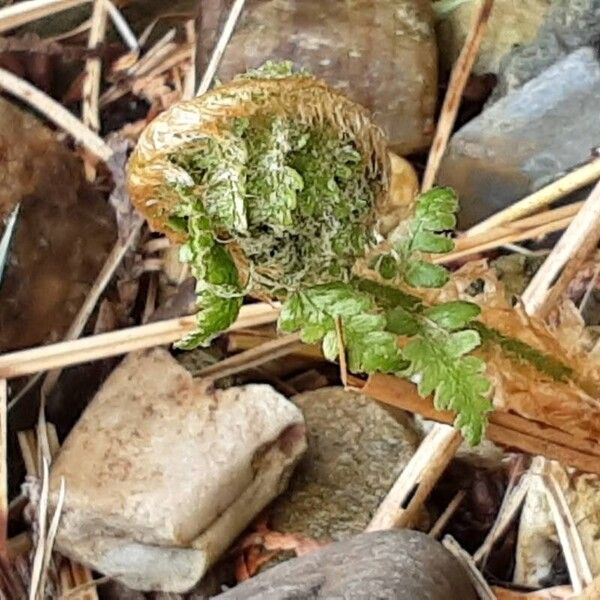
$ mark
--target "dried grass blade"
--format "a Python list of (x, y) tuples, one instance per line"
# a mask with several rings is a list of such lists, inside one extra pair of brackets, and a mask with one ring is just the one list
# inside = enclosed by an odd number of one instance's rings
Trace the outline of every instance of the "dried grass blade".
[(209, 88), (214, 78), (222, 57), (232, 35), (245, 4), (245, 0), (236, 0), (232, 6), (220, 36), (216, 44), (205, 72), (196, 92), (197, 96), (204, 94)]
[(31, 580), (29, 592), (29, 600), (38, 600), (39, 596), (40, 586), (42, 579), (45, 553), (47, 516), (49, 492), (49, 480), (48, 463), (43, 459), (42, 484), (37, 513), (38, 527), (38, 537), (34, 554), (32, 568)]
[(35, 20), (90, 2), (90, 0), (30, 0), (21, 2), (0, 9), (0, 33), (16, 28)]
[(460, 54), (452, 70), (448, 87), (444, 100), (428, 159), (422, 183), (422, 192), (428, 191), (433, 185), (453, 127), (455, 122), (464, 89), (476, 58), (484, 35), (491, 12), (494, 0), (483, 0), (475, 14), (470, 30)]
[(116, 30), (117, 30), (124, 42), (132, 52), (137, 52), (139, 49), (138, 41), (127, 21), (123, 15), (111, 0), (103, 0), (106, 9)]
[(497, 600), (494, 594), (489, 586), (470, 555), (460, 546), (452, 536), (446, 535), (442, 542), (448, 551), (453, 554), (464, 567), (476, 590), (481, 600)]
[(546, 474), (543, 479), (546, 495), (555, 523), (562, 550), (564, 555), (573, 588), (576, 593), (581, 593), (585, 586), (592, 584), (593, 576), (576, 525), (566, 499), (555, 478), (550, 474)]
[(0, 68), (0, 88), (33, 107), (49, 120), (68, 133), (78, 142), (91, 153), (104, 161), (108, 161), (112, 154), (111, 148), (94, 132), (87, 127), (60, 104), (26, 81), (16, 76), (7, 70)]

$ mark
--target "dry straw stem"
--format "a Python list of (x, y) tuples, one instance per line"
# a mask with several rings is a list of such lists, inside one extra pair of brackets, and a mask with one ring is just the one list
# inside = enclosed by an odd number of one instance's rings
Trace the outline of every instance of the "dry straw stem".
[(444, 511), (437, 520), (429, 532), (429, 535), (435, 539), (439, 538), (449, 521), (455, 513), (466, 496), (465, 490), (459, 490), (452, 499)]
[(38, 19), (90, 2), (90, 0), (29, 0), (24, 2), (20, 2), (0, 9), (0, 33), (19, 27), (25, 24)]
[[(86, 60), (82, 96), (82, 119), (85, 125), (97, 133), (100, 129), (99, 112), (98, 102), (101, 78), (101, 61), (100, 57), (91, 57)], [(108, 17), (106, 6), (104, 0), (95, 0), (93, 8), (92, 21), (88, 42), (88, 49), (93, 51), (102, 43), (105, 37)]]
[(475, 16), (461, 52), (452, 70), (448, 87), (444, 100), (428, 159), (422, 183), (422, 191), (426, 192), (433, 186), (444, 153), (458, 113), (463, 92), (477, 56), (490, 15), (493, 5), (493, 0), (483, 0)]
[(437, 263), (448, 263), (465, 257), (495, 249), (508, 244), (529, 239), (537, 239), (549, 234), (566, 228), (570, 225), (578, 211), (583, 206), (583, 202), (578, 202), (573, 204), (547, 211), (531, 217), (527, 217), (518, 221), (497, 226), (493, 229), (476, 235), (469, 235), (456, 239), (454, 251), (434, 257), (433, 261)]
[[(84, 124), (97, 134), (100, 130), (99, 102), (102, 62), (99, 56), (87, 58), (85, 65), (82, 92), (82, 119)], [(94, 51), (105, 39), (108, 16), (104, 0), (95, 0), (93, 7), (91, 26), (88, 41), (88, 49)], [(86, 177), (89, 182), (95, 181), (96, 173), (95, 164), (86, 157), (84, 163)]]
[(500, 225), (514, 221), (536, 212), (554, 202), (579, 189), (600, 179), (600, 159), (596, 158), (555, 181), (486, 219), (468, 230), (465, 235), (469, 237), (489, 231)]
[(132, 52), (137, 52), (139, 49), (138, 41), (125, 18), (111, 0), (102, 0), (104, 3), (107, 11), (115, 28), (118, 32), (124, 42)]
[(107, 161), (112, 155), (112, 149), (94, 132), (87, 127), (83, 123), (57, 102), (24, 80), (4, 69), (0, 68), (0, 88), (33, 107), (49, 120), (68, 133), (88, 151), (102, 160)]
[(213, 365), (208, 366), (197, 373), (198, 377), (214, 380), (230, 376), (243, 371), (260, 366), (265, 363), (282, 357), (291, 354), (302, 345), (299, 334), (293, 334), (278, 338), (272, 339), (257, 346), (233, 356), (227, 358)]
[[(274, 339), (276, 332), (264, 332), (249, 330), (241, 330), (230, 332), (226, 337), (226, 351), (231, 354), (242, 352), (257, 347)], [(293, 349), (292, 354), (296, 356), (300, 356), (311, 359), (323, 360), (323, 355), (321, 349), (318, 345), (301, 343), (298, 347)]]
[(196, 95), (200, 96), (208, 90), (213, 80), (225, 50), (229, 42), (245, 4), (245, 0), (236, 0), (232, 6), (220, 36), (211, 55), (208, 65), (196, 92)]
[[(474, 19), (462, 50), (453, 68), (431, 148), (421, 187), (423, 192), (428, 191), (433, 185), (457, 115), (464, 89), (478, 52), (493, 5), (493, 0), (483, 0)], [(452, 460), (462, 440), (461, 432), (437, 424), (421, 445), (400, 476), (390, 494), (399, 486), (409, 485), (412, 481), (416, 485), (415, 476), (423, 479), (409, 505), (415, 511), (420, 507), (444, 470), (445, 466)], [(409, 512), (390, 505), (385, 499), (378, 512), (381, 518), (377, 522), (377, 514), (370, 527), (382, 528), (386, 526), (401, 526), (407, 519), (401, 515), (406, 514), (412, 516)], [(440, 438), (440, 448), (434, 448), (432, 452), (428, 447), (428, 440)], [(396, 511), (396, 516), (385, 518), (380, 511), (385, 511), (387, 506), (387, 512)]]
[(462, 439), (459, 433), (450, 426), (442, 425), (436, 425), (425, 438), (377, 510), (368, 526), (366, 531), (375, 531), (396, 528), (409, 527), (415, 524), (420, 509), (444, 470), (454, 457)]
[(496, 600), (496, 596), (492, 591), (482, 574), (471, 557), (456, 541), (451, 535), (446, 535), (442, 542), (448, 551), (462, 564), (466, 571), (481, 600)]
[[(522, 297), (522, 302), (527, 313), (544, 319), (564, 292), (570, 282), (575, 276), (588, 255), (596, 248), (600, 239), (600, 182), (594, 188), (588, 198), (580, 209), (559, 241), (533, 278)], [(554, 282), (560, 273), (558, 280)]]
[[(192, 315), (124, 329), (112, 332), (11, 353), (0, 356), (0, 378), (12, 378), (30, 374), (40, 371), (66, 367), (140, 350), (160, 345), (171, 344), (196, 329), (196, 317)], [(230, 330), (259, 326), (274, 322), (279, 314), (278, 305), (258, 303), (242, 307), (238, 320), (231, 326)]]
[(512, 490), (508, 490), (493, 526), (482, 544), (472, 557), (477, 564), (484, 561), (491, 551), (496, 541), (503, 537), (513, 520), (517, 515), (530, 487), (532, 474), (528, 473), (524, 473), (519, 482), (514, 486)]
[(191, 46), (190, 64), (185, 76), (183, 94), (182, 98), (187, 100), (194, 97), (196, 88), (196, 39), (195, 20), (190, 20), (186, 22), (185, 28), (187, 41)]
[(576, 593), (582, 593), (584, 586), (591, 585), (593, 577), (587, 560), (579, 534), (564, 494), (555, 478), (549, 472), (543, 478), (546, 497), (553, 517), (573, 588)]

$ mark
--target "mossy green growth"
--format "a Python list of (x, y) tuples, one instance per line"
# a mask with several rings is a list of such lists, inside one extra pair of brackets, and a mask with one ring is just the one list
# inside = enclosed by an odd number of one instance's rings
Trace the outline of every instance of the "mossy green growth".
[[(375, 219), (374, 206), (380, 184), (370, 173), (368, 165), (350, 138), (327, 125), (311, 126), (279, 116), (234, 119), (229, 131), (221, 137), (202, 140), (180, 150), (169, 158), (172, 163), (185, 171), (189, 177), (189, 184), (175, 186), (181, 200), (169, 221), (172, 227), (187, 232), (188, 241), (181, 256), (191, 264), (196, 279), (201, 276), (195, 262), (204, 260), (204, 254), (190, 251), (200, 235), (211, 234), (214, 242), (226, 249), (233, 241), (248, 261), (250, 274), (249, 289), (256, 287), (274, 297), (283, 298), (299, 288), (334, 281), (348, 281), (353, 264), (375, 241), (373, 228)], [(205, 325), (201, 335), (196, 335), (194, 343), (206, 343), (221, 330)], [(207, 227), (200, 233), (194, 222), (200, 213)], [(230, 289), (223, 294), (213, 285), (213, 293), (222, 298), (230, 297)]]

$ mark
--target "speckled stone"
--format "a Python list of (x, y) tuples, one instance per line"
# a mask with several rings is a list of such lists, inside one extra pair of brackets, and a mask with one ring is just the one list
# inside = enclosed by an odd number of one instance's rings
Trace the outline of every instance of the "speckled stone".
[(363, 531), (380, 503), (416, 449), (419, 437), (404, 414), (398, 414), (396, 418), (379, 404), (358, 393), (345, 391), (340, 387), (328, 387), (298, 395), (292, 399), (302, 411), (308, 428), (308, 450), (292, 477), (288, 489), (269, 509), (273, 529), (286, 532), (299, 532), (316, 539), (325, 540), (341, 540)]
[(547, 184), (587, 160), (600, 139), (600, 122), (597, 117), (600, 104), (600, 65), (595, 48), (587, 47), (575, 51), (490, 106), (454, 134), (440, 168), (438, 184), (451, 186), (458, 192), (460, 202), (459, 228), (467, 228)]
[[(239, 22), (222, 58), (217, 76), (223, 82), (250, 68), (254, 68), (268, 60), (290, 60), (322, 79), (371, 111), (374, 119), (385, 131), (393, 149), (402, 154), (424, 149), (429, 145), (433, 133), (437, 91), (437, 52), (431, 1), (425, 0), (247, 0)], [(229, 0), (202, 0), (198, 23), (197, 70), (200, 81), (214, 46), (216, 34), (221, 28), (231, 4)]]
[(475, 600), (476, 595), (464, 569), (442, 545), (428, 536), (419, 532), (406, 530), (363, 533), (343, 542), (333, 544), (303, 557), (288, 561), (214, 598), (221, 600), (315, 600), (319, 599), (336, 600)]

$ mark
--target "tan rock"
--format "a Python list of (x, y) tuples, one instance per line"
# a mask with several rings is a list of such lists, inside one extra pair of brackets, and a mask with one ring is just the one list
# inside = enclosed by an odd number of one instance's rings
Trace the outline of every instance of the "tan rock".
[(364, 531), (375, 511), (416, 450), (420, 437), (407, 414), (398, 410), (394, 416), (383, 406), (361, 394), (338, 387), (327, 387), (297, 395), (292, 400), (302, 410), (308, 430), (309, 448), (293, 476), (288, 489), (269, 509), (273, 530), (300, 533), (320, 541), (341, 540)]
[[(473, 70), (475, 74), (498, 73), (501, 60), (516, 46), (528, 44), (536, 38), (539, 29), (552, 4), (552, 0), (495, 0), (488, 24)], [(440, 55), (443, 66), (449, 70), (458, 56), (470, 30), (473, 18), (483, 0), (470, 0), (457, 7), (438, 24)]]
[[(431, 140), (437, 93), (437, 55), (430, 0), (267, 0), (249, 0), (234, 34), (225, 52), (217, 75), (220, 80), (227, 81), (237, 74), (258, 66), (268, 60), (290, 60), (326, 81), (372, 111), (375, 120), (385, 131), (394, 150), (403, 154), (426, 148)], [(201, 78), (214, 45), (216, 33), (229, 5), (221, 0), (212, 0), (202, 4), (198, 32), (198, 71)]]
[(182, 592), (192, 587), (261, 509), (285, 488), (290, 472), (306, 446), (302, 413), (268, 385), (251, 385), (220, 391), (207, 391), (162, 348), (128, 355), (101, 388), (68, 437), (52, 469), (51, 484), (54, 492), (64, 476), (67, 493), (57, 544), (59, 551), (121, 581), (133, 589)]

